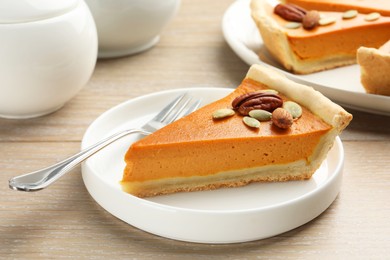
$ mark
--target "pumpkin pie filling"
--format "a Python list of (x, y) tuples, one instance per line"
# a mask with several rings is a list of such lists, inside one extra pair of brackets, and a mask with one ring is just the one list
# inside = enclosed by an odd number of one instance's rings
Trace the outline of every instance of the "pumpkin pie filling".
[[(333, 126), (331, 121), (327, 122), (302, 104), (302, 115), (287, 129), (281, 129), (273, 125), (271, 121), (261, 122), (260, 128), (256, 129), (247, 126), (242, 122), (243, 117), (237, 113), (230, 117), (216, 120), (211, 116), (216, 109), (231, 107), (232, 101), (238, 96), (256, 91), (276, 87), (261, 81), (257, 73), (274, 75), (273, 71), (254, 65), (239, 87), (229, 95), (215, 102), (205, 106), (191, 114), (163, 128), (131, 145), (125, 156), (126, 166), (121, 183), (124, 191), (140, 197), (144, 197), (183, 191), (207, 190), (223, 187), (236, 187), (259, 181), (279, 181), (308, 179), (320, 165), (340, 128)], [(284, 101), (292, 99), (280, 91), (280, 95)], [(286, 86), (290, 81), (279, 75), (285, 83)], [(342, 128), (349, 124), (344, 122)]]

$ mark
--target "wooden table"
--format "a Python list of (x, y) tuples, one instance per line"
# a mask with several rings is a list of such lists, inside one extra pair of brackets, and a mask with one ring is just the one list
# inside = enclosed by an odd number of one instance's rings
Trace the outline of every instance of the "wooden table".
[(224, 11), (233, 1), (183, 0), (179, 13), (162, 34), (159, 44), (147, 52), (129, 57), (98, 61), (95, 72), (85, 88), (59, 111), (44, 117), (26, 120), (12, 120), (0, 119), (0, 206), (0, 258), (51, 258), (158, 259), (259, 259), (263, 258), (282, 259), (304, 258), (309, 259), (390, 259), (390, 117), (349, 110), (354, 116), (354, 120), (341, 136), (345, 151), (344, 178), (340, 194), (330, 208), (314, 220), (296, 229), (272, 238), (247, 243), (224, 245), (197, 244), (175, 241), (155, 236), (137, 229), (119, 220), (104, 210), (92, 199), (84, 186), (79, 167), (45, 190), (33, 193), (18, 192), (8, 189), (8, 178), (46, 166), (78, 151), (83, 134), (90, 123), (104, 111), (124, 101), (146, 94), (161, 90), (199, 86), (204, 87), (237, 87), (249, 67), (235, 55), (223, 39), (221, 28), (221, 21)]

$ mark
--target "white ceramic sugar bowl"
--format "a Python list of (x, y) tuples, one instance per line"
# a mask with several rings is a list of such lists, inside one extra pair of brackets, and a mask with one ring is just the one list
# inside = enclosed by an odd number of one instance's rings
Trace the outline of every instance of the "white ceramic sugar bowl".
[(0, 116), (11, 118), (26, 118), (40, 116), (57, 110), (78, 93), (89, 79), (95, 67), (97, 56), (97, 35), (95, 23), (89, 9), (83, 0), (0, 0)]
[(165, 27), (178, 11), (180, 4), (180, 0), (85, 0), (89, 7), (93, 15), (97, 27), (99, 44), (99, 51), (98, 56), (101, 58), (107, 58), (118, 57), (138, 53), (146, 50), (154, 46), (159, 40), (159, 35)]

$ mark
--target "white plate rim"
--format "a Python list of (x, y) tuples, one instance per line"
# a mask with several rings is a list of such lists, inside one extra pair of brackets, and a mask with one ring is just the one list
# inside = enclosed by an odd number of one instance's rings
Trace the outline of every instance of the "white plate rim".
[[(338, 136), (331, 152), (337, 159), (336, 166), (333, 172), (323, 185), (297, 198), (287, 201), (266, 207), (231, 211), (191, 209), (165, 205), (132, 196), (119, 190), (108, 183), (88, 165), (88, 160), (82, 164), (82, 174), (85, 185), (88, 191), (98, 204), (114, 216), (124, 221), (133, 226), (153, 234), (168, 238), (189, 242), (206, 243), (236, 243), (256, 240), (276, 235), (290, 230), (306, 223), (316, 217), (328, 208), (337, 196), (341, 185), (342, 171), (344, 160), (344, 153), (341, 141)], [(240, 227), (245, 229), (247, 233), (241, 234), (237, 237), (227, 236), (221, 228), (215, 231), (211, 230), (216, 219), (229, 225), (233, 225), (237, 222), (232, 217), (244, 220), (271, 214), (273, 212), (286, 210), (292, 207), (301, 206), (319, 195), (327, 197), (327, 201), (322, 203), (322, 206), (307, 216), (303, 217), (280, 230), (258, 234), (252, 232), (253, 226)], [(152, 211), (163, 218), (176, 218), (174, 230), (158, 230), (158, 224), (151, 227), (146, 223), (139, 223), (129, 220), (129, 216), (112, 208), (102, 196), (103, 191), (95, 189), (93, 185), (103, 185), (114, 199), (121, 200), (127, 200), (130, 207), (135, 207), (139, 210), (148, 212)], [(200, 91), (206, 93), (213, 91), (224, 93), (229, 93), (233, 89), (215, 88), (192, 88), (188, 89), (177, 89), (164, 91), (151, 94), (132, 99), (118, 105), (106, 111), (93, 122), (88, 128), (83, 138), (82, 145), (82, 149), (95, 140), (89, 140), (91, 134), (99, 121), (104, 120), (112, 115), (119, 109), (143, 100), (154, 99), (167, 94), (171, 95), (176, 93)], [(193, 233), (188, 234), (180, 230), (177, 226), (187, 229), (188, 221), (195, 218), (200, 218), (203, 220), (198, 223), (198, 228), (202, 228), (205, 232), (202, 234)]]
[[(239, 14), (246, 5), (249, 11), (249, 0), (237, 0), (228, 7), (223, 16), (222, 23), (222, 31), (225, 40), (231, 48), (243, 61), (249, 65), (256, 64), (261, 64), (277, 70), (296, 82), (312, 86), (314, 88), (341, 105), (361, 111), (382, 115), (390, 116), (390, 97), (385, 96), (347, 90), (334, 86), (312, 82), (301, 77), (303, 76), (293, 74), (280, 68), (275, 67), (259, 59), (257, 55), (251, 50), (239, 39), (235, 35), (230, 26), (230, 20), (235, 18), (237, 11)], [(244, 31), (246, 28), (242, 28)], [(253, 26), (255, 27), (254, 21)]]

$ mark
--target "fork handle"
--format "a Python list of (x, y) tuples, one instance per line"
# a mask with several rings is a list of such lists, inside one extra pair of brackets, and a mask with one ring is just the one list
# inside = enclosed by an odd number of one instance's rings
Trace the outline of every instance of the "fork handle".
[(88, 158), (103, 148), (115, 141), (127, 135), (136, 133), (146, 135), (150, 134), (149, 132), (139, 129), (128, 129), (114, 134), (84, 149), (78, 153), (64, 160), (46, 168), (26, 174), (19, 176), (13, 178), (9, 180), (9, 187), (12, 189), (22, 191), (37, 191), (45, 188), (54, 182), (65, 174), (71, 170), (80, 163)]

